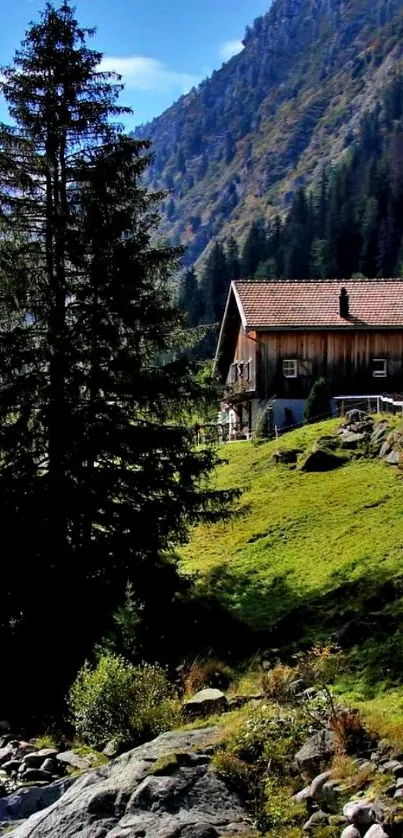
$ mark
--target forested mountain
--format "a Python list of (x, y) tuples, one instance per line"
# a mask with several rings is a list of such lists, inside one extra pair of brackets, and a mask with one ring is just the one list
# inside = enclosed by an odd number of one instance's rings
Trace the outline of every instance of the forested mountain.
[(296, 189), (320, 177), (322, 170), (341, 159), (356, 140), (364, 114), (374, 110), (403, 59), (403, 0), (274, 0), (270, 10), (246, 30), (243, 51), (151, 123), (138, 129), (135, 135), (153, 140), (155, 156), (149, 175), (148, 185), (169, 190), (160, 231), (175, 243), (180, 241), (188, 246), (186, 257), (188, 264), (194, 263), (216, 237), (228, 240), (231, 234), (242, 241), (254, 220), (273, 218), (278, 210), (283, 214), (291, 205)]

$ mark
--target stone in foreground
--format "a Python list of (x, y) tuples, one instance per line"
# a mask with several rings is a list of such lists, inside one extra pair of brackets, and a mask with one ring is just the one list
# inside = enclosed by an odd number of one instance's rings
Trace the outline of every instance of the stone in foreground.
[(303, 746), (296, 755), (295, 759), (298, 769), (312, 778), (324, 769), (326, 765), (335, 752), (336, 739), (334, 733), (329, 730), (322, 730), (313, 735)]
[[(201, 730), (168, 733), (119, 757), (115, 760), (78, 778), (60, 799), (47, 809), (34, 815), (10, 833), (10, 838), (83, 838), (127, 838), (140, 835), (144, 838), (215, 838), (219, 836), (251, 834), (251, 825), (237, 795), (226, 786), (211, 767), (211, 756), (219, 736), (218, 728), (208, 728)], [(175, 754), (176, 766), (172, 772), (172, 758)]]
[(182, 712), (185, 718), (197, 717), (210, 715), (216, 713), (221, 713), (227, 711), (229, 706), (228, 701), (224, 693), (217, 689), (208, 688), (201, 690), (184, 703)]

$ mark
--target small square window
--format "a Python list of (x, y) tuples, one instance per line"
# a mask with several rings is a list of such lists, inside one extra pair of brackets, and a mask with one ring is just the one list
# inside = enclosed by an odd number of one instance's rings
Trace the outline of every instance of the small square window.
[(386, 359), (381, 359), (377, 358), (372, 360), (372, 373), (373, 377), (378, 378), (387, 378), (387, 363)]
[(297, 378), (297, 360), (285, 359), (287, 360), (283, 360), (283, 373), (285, 378)]

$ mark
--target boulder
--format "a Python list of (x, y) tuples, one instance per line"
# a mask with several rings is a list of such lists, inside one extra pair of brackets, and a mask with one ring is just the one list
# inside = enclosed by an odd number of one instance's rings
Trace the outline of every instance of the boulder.
[(341, 436), (340, 443), (342, 448), (352, 450), (356, 450), (365, 440), (367, 435), (364, 433), (359, 433), (351, 431), (344, 430)]
[(204, 716), (212, 714), (225, 712), (228, 708), (228, 701), (224, 693), (217, 689), (209, 688), (200, 691), (184, 703), (182, 710), (184, 718)]
[(364, 826), (368, 826), (380, 820), (382, 816), (382, 809), (379, 804), (365, 798), (361, 800), (350, 801), (343, 807), (343, 815), (347, 818), (348, 822), (360, 827)]
[(57, 754), (57, 760), (61, 763), (70, 767), (76, 770), (87, 770), (90, 766), (91, 762), (89, 758), (81, 757), (77, 755), (74, 751), (71, 750), (63, 752)]
[(320, 797), (320, 794), (324, 785), (326, 781), (330, 779), (332, 772), (329, 770), (321, 773), (314, 778), (311, 784), (310, 789), (310, 796), (314, 798)]
[(380, 824), (373, 824), (370, 828), (365, 834), (365, 838), (388, 838), (388, 833), (385, 832), (383, 828)]
[(294, 795), (292, 799), (297, 803), (302, 803), (308, 801), (312, 799), (311, 790), (311, 785), (309, 785)]
[(403, 778), (403, 765), (400, 761), (396, 760), (389, 760), (381, 765), (379, 769), (379, 773), (391, 774), (396, 778)]
[(376, 445), (381, 444), (387, 435), (389, 430), (389, 426), (387, 422), (379, 422), (374, 425), (370, 440), (371, 445)]
[(9, 761), (13, 753), (13, 746), (9, 744), (5, 745), (7, 746), (1, 748), (0, 751), (0, 765), (1, 767), (4, 763)]
[(57, 749), (53, 748), (41, 748), (43, 749), (39, 749), (36, 753), (44, 759), (50, 758), (54, 758), (56, 757), (58, 752)]
[[(227, 787), (211, 766), (211, 755), (219, 738), (219, 731), (216, 727), (199, 730), (170, 732), (117, 758), (113, 761), (76, 779), (63, 796), (42, 812), (33, 815), (10, 834), (10, 838), (70, 838), (78, 835), (82, 838), (120, 838), (134, 836), (145, 838), (213, 838), (226, 835), (247, 835), (251, 833), (251, 823), (237, 794)], [(172, 756), (176, 756), (174, 771), (172, 765)], [(165, 774), (163, 768), (165, 760), (167, 765)]]
[(340, 807), (340, 799), (342, 792), (339, 780), (334, 779), (327, 782), (323, 785), (322, 792), (322, 796), (327, 808), (332, 812), (337, 813)]
[(14, 821), (23, 820), (30, 817), (31, 815), (48, 807), (61, 797), (74, 782), (74, 778), (64, 778), (49, 785), (38, 787), (34, 786), (27, 788), (21, 788), (4, 798), (0, 800), (0, 821)]
[(359, 831), (355, 826), (351, 825), (350, 825), (345, 828), (341, 834), (341, 838), (361, 838), (361, 835)]
[(23, 758), (24, 767), (28, 768), (40, 768), (43, 763), (45, 758), (37, 752), (29, 753)]
[(401, 452), (395, 449), (393, 449), (388, 455), (384, 457), (385, 462), (390, 465), (395, 466), (399, 465), (401, 457)]
[(9, 776), (14, 773), (17, 773), (22, 763), (22, 761), (17, 759), (12, 759), (5, 762), (3, 763), (2, 768)]
[(51, 783), (53, 778), (52, 773), (47, 771), (40, 768), (28, 768), (24, 770), (23, 777), (24, 782), (40, 782)]
[(335, 734), (329, 730), (323, 730), (314, 734), (302, 747), (295, 756), (295, 761), (298, 768), (302, 773), (305, 773), (313, 778), (323, 769), (335, 752), (336, 740)]
[(329, 824), (329, 815), (320, 810), (313, 813), (309, 819), (303, 827), (303, 832), (310, 832), (311, 830), (315, 830), (319, 826), (325, 826)]
[(309, 472), (327, 472), (338, 468), (342, 466), (347, 462), (347, 458), (332, 452), (318, 448), (314, 446), (304, 459), (300, 467), (302, 471)]
[(392, 445), (386, 440), (385, 440), (382, 445), (379, 453), (379, 457), (382, 458), (386, 457), (391, 451), (392, 449)]

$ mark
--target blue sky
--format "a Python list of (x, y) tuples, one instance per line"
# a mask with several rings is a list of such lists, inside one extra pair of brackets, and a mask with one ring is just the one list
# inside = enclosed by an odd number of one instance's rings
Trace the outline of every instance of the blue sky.
[[(121, 102), (132, 107), (135, 112), (127, 127), (146, 122), (166, 109), (171, 103), (210, 73), (241, 48), (240, 42), (247, 24), (251, 24), (254, 18), (268, 10), (270, 0), (111, 0), (80, 0), (76, 3), (79, 22), (83, 25), (97, 26), (97, 34), (93, 41), (94, 46), (105, 54), (105, 67), (122, 73), (126, 88)], [(37, 0), (0, 0), (0, 7), (2, 24), (0, 28), (0, 64), (7, 64), (11, 59), (31, 19), (36, 19), (43, 4)]]

